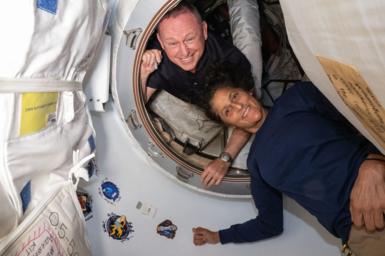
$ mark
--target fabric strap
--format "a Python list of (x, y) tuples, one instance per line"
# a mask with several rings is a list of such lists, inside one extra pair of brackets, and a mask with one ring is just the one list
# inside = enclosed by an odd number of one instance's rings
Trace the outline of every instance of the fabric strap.
[(67, 91), (82, 90), (82, 83), (75, 81), (68, 81), (54, 80), (44, 79), (22, 78), (0, 78), (0, 93), (26, 92), (54, 92)]

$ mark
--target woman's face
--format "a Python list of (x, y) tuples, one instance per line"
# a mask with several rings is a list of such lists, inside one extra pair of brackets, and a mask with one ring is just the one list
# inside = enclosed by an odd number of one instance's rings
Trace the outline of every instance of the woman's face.
[(238, 88), (224, 87), (216, 90), (210, 103), (213, 112), (217, 114), (225, 124), (234, 126), (245, 130), (254, 133), (257, 131), (262, 124), (265, 118), (266, 112), (258, 101), (249, 93), (243, 90)]

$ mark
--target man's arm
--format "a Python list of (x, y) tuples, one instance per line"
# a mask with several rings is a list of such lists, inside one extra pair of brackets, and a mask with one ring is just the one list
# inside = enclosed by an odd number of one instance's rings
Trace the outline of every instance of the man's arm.
[[(201, 181), (205, 186), (210, 187), (213, 185), (219, 185), (225, 175), (226, 175), (231, 164), (230, 162), (226, 162), (218, 158), (209, 163), (205, 168), (201, 175)], [(231, 158), (234, 159), (247, 142), (251, 135), (251, 134), (241, 129), (235, 128), (232, 133), (226, 146), (224, 152), (230, 154)]]
[(140, 74), (142, 89), (143, 92), (146, 96), (146, 101), (148, 101), (152, 95), (156, 90), (157, 89), (153, 88), (147, 86), (147, 82), (148, 78), (152, 72), (153, 72), (157, 69), (158, 65), (161, 61), (162, 57), (161, 51), (156, 49), (151, 49), (153, 50), (146, 50), (142, 57), (141, 67)]
[(360, 166), (358, 175), (351, 192), (350, 199), (350, 210), (353, 224), (358, 227), (364, 226), (369, 232), (379, 229), (384, 229), (385, 197), (385, 160), (384, 156), (375, 154), (369, 154), (366, 160)]

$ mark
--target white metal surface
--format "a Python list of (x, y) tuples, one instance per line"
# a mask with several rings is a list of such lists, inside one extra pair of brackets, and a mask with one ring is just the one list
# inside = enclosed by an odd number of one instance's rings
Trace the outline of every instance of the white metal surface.
[(93, 111), (102, 112), (104, 111), (104, 104), (108, 101), (109, 97), (110, 66), (111, 62), (111, 36), (105, 34), (103, 37), (100, 52), (96, 64), (91, 72), (90, 79), (84, 89), (88, 99), (87, 101), (89, 110)]
[[(312, 256), (339, 255), (338, 249), (339, 241), (331, 236), (318, 224), (316, 220), (291, 200), (285, 200), (286, 210), (284, 216), (284, 234), (275, 238), (260, 242), (238, 245), (208, 245), (201, 247), (194, 246), (192, 242), (192, 228), (199, 225), (214, 229), (225, 228), (232, 224), (243, 222), (255, 216), (256, 212), (252, 202), (248, 200), (234, 200), (209, 196), (186, 188), (162, 173), (160, 169), (128, 135), (116, 109), (108, 104), (105, 113), (93, 113), (93, 119), (97, 134), (97, 163), (99, 171), (98, 176), (86, 189), (93, 194), (93, 216), (87, 223), (88, 232), (92, 249), (94, 255), (132, 255), (139, 256), (156, 255), (179, 256), (208, 255), (212, 256), (241, 255), (279, 255)], [(126, 215), (127, 221), (132, 222), (134, 230), (133, 236), (130, 240), (123, 242), (112, 239), (103, 231), (102, 223), (110, 212)], [(113, 204), (106, 202), (98, 192), (101, 181), (106, 178), (116, 183), (120, 189), (121, 199)], [(170, 219), (178, 228), (174, 240), (168, 239), (156, 233), (156, 226), (166, 219)], [(138, 201), (151, 205), (156, 211), (155, 216), (145, 215), (135, 207)]]
[[(233, 179), (227, 176), (223, 179), (227, 182), (222, 182), (219, 186), (211, 187), (210, 189), (206, 188), (201, 184), (199, 175), (195, 175), (201, 171), (185, 159), (173, 152), (159, 137), (158, 133), (154, 127), (145, 108), (140, 89), (138, 77), (141, 55), (145, 50), (147, 41), (155, 28), (157, 22), (163, 14), (178, 3), (178, 0), (169, 1), (159, 0), (148, 6), (147, 2), (143, 1), (139, 1), (133, 8), (129, 16), (126, 16), (125, 22), (118, 18), (125, 16), (121, 12), (125, 7), (122, 1), (117, 4), (117, 10), (119, 11), (112, 22), (113, 40), (111, 90), (117, 110), (122, 115), (122, 119), (127, 120), (129, 132), (139, 143), (142, 148), (167, 172), (174, 176), (183, 177), (186, 179), (186, 183), (189, 187), (203, 191), (209, 194), (223, 195), (225, 197), (230, 197), (246, 198), (250, 197), (250, 190), (248, 181), (248, 177), (237, 177)], [(123, 23), (125, 26), (121, 29)]]

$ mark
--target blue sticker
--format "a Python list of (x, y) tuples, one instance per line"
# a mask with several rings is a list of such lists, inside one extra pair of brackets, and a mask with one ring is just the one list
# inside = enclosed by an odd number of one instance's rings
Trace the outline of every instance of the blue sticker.
[(56, 14), (57, 10), (57, 0), (37, 0), (37, 8), (48, 12), (54, 14)]
[(28, 181), (24, 186), (21, 192), (20, 193), (21, 198), (22, 202), (23, 213), (24, 213), (28, 206), (31, 200), (31, 181)]
[(114, 203), (120, 200), (120, 191), (118, 187), (112, 182), (107, 180), (104, 180), (99, 188), (99, 194), (101, 194), (108, 202), (113, 203)]
[(173, 239), (175, 236), (177, 228), (177, 226), (170, 221), (168, 219), (164, 221), (157, 226), (157, 233), (162, 236), (164, 236), (169, 239)]
[(91, 152), (94, 152), (96, 148), (95, 140), (93, 135), (92, 135), (88, 138), (88, 142), (90, 146)]
[(119, 215), (112, 213), (108, 214), (108, 218), (107, 220), (103, 222), (103, 227), (105, 232), (112, 238), (116, 240), (119, 240), (123, 242), (128, 240), (133, 236), (129, 236), (134, 232), (132, 222), (127, 222), (127, 219), (125, 215)]

